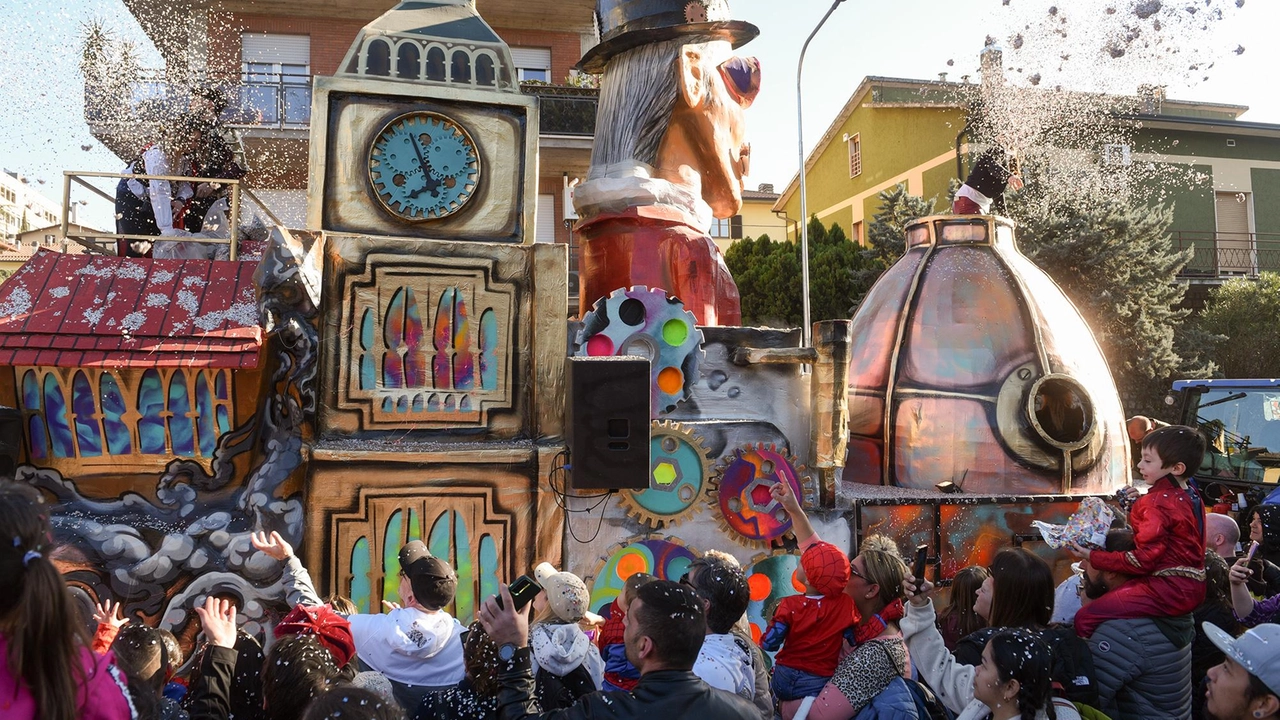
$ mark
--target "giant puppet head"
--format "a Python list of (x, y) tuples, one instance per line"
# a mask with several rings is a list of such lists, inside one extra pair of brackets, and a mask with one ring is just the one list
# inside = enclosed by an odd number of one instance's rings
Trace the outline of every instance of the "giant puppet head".
[(733, 50), (758, 35), (758, 28), (747, 22), (730, 20), (726, 0), (599, 0), (602, 40), (584, 56), (579, 68), (587, 72), (603, 74), (589, 182), (574, 197), (583, 218), (638, 205), (663, 205), (685, 212), (689, 224), (706, 231), (712, 217), (731, 218), (741, 207), (742, 178), (748, 171), (750, 147), (745, 140), (743, 113), (759, 91), (759, 63), (753, 58), (734, 57)]

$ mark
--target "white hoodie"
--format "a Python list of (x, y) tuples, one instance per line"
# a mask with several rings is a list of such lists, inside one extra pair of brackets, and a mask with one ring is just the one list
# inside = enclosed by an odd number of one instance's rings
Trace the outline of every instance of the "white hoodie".
[(394, 681), (414, 686), (443, 687), (457, 685), (465, 675), (461, 634), (466, 629), (454, 618), (444, 610), (431, 613), (415, 608), (401, 608), (385, 614), (370, 615), (356, 614), (347, 616), (358, 655), (364, 663)]
[(701, 649), (692, 670), (700, 678), (710, 686), (736, 694), (748, 700), (753, 700), (755, 693), (755, 675), (749, 650), (743, 647), (732, 633), (706, 635)]
[(545, 668), (554, 675), (563, 677), (581, 665), (588, 671), (597, 690), (601, 688), (605, 666), (597, 648), (577, 624), (538, 623), (531, 629), (529, 643), (532, 650), (533, 671), (535, 676), (539, 668)]

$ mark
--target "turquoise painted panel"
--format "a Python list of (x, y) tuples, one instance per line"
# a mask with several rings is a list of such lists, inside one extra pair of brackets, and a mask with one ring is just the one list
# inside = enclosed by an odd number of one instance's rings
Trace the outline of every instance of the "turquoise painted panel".
[(102, 445), (101, 430), (95, 417), (97, 410), (92, 387), (83, 371), (78, 371), (74, 377), (72, 388), (72, 405), (76, 434), (81, 457), (98, 457), (102, 455)]
[(194, 422), (189, 415), (191, 411), (191, 403), (186, 379), (183, 373), (175, 371), (170, 381), (168, 397), (169, 431), (174, 455), (189, 457), (195, 454)]
[(427, 544), (429, 550), (434, 556), (449, 560), (451, 556), (450, 538), (452, 521), (452, 511), (444, 511), (434, 522), (429, 533)]
[(44, 405), (54, 457), (74, 457), (75, 453), (74, 441), (69, 423), (65, 399), (54, 375), (50, 374), (45, 376), (44, 385)]
[(454, 513), (454, 536), (456, 552), (455, 569), (458, 581), (455, 599), (455, 617), (462, 618), (471, 618), (475, 611), (475, 568), (471, 559), (469, 535), (465, 520), (461, 513)]
[(479, 345), (479, 377), (481, 389), (486, 390), (496, 389), (498, 380), (498, 354), (499, 347), (497, 314), (491, 309), (486, 309), (480, 318), (478, 339)]
[(44, 420), (40, 415), (34, 415), (29, 418), (28, 436), (31, 444), (30, 450), (33, 459), (43, 459), (48, 457), (48, 442)]
[(400, 603), (398, 592), (400, 581), (400, 566), (398, 560), (399, 550), (402, 546), (404, 515), (402, 511), (398, 510), (391, 514), (386, 527), (383, 554), (383, 563), (384, 579), (382, 599), (389, 602)]
[(127, 455), (132, 453), (132, 440), (128, 425), (124, 422), (123, 417), (128, 409), (115, 377), (108, 372), (101, 375), (99, 391), (108, 455)]
[(154, 370), (149, 370), (144, 373), (139, 389), (138, 410), (141, 415), (138, 424), (141, 452), (145, 454), (165, 454), (167, 451), (163, 413), (165, 407), (163, 386), (159, 373)]
[(368, 538), (360, 537), (353, 545), (351, 560), (352, 581), (350, 591), (350, 596), (360, 613), (370, 613), (372, 605), (371, 583), (370, 579), (372, 570), (371, 550)]
[(42, 410), (41, 394), (38, 380), (34, 371), (29, 370), (24, 374), (22, 382), (23, 402), (23, 409), (38, 413), (30, 417), (28, 432), (31, 456), (35, 459), (45, 459), (48, 455), (48, 440)]
[(481, 537), (479, 547), (479, 565), (478, 569), (481, 600), (498, 593), (500, 567), (496, 541), (491, 535), (486, 534)]

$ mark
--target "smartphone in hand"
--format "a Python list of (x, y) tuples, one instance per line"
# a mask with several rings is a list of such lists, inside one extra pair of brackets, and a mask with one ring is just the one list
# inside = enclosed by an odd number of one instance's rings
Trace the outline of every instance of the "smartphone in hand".
[(921, 544), (916, 547), (915, 557), (912, 569), (912, 574), (916, 582), (917, 593), (918, 595), (925, 580), (924, 575), (927, 567), (928, 545)]
[[(513, 582), (508, 588), (513, 600), (514, 608), (518, 611), (530, 602), (542, 589), (536, 580), (528, 575), (522, 575)], [(498, 606), (503, 608), (503, 600), (501, 594), (495, 596)]]

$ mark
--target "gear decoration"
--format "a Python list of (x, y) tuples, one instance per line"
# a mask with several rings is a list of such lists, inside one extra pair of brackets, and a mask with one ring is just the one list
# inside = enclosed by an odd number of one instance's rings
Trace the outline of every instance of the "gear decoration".
[(414, 222), (444, 218), (461, 210), (474, 195), (478, 187), (481, 165), (479, 148), (464, 127), (445, 115), (428, 111), (415, 111), (394, 118), (376, 135), (370, 148), (368, 161), (369, 177), (375, 195), (386, 210), (397, 216)]
[(599, 299), (585, 318), (577, 339), (576, 355), (593, 357), (627, 355), (646, 356), (651, 362), (651, 417), (657, 419), (661, 414), (672, 412), (678, 403), (688, 398), (691, 389), (698, 377), (698, 367), (704, 355), (702, 332), (697, 328), (695, 315), (685, 309), (679, 298), (669, 297), (663, 289), (635, 286), (615, 290), (609, 296)]
[(621, 508), (640, 522), (653, 528), (659, 528), (681, 522), (696, 511), (708, 487), (712, 467), (709, 457), (709, 451), (701, 437), (686, 427), (670, 421), (655, 421), (651, 425), (650, 468), (649, 488), (644, 490), (622, 490), (618, 497)]
[(721, 465), (712, 492), (721, 515), (720, 521), (744, 540), (744, 544), (765, 547), (791, 530), (792, 525), (790, 517), (770, 492), (777, 482), (788, 482), (797, 497), (805, 496), (796, 459), (779, 451), (775, 445), (749, 444), (726, 456)]
[(783, 598), (804, 592), (804, 586), (796, 577), (800, 559), (798, 554), (782, 551), (771, 554), (760, 555), (744, 568), (749, 590), (749, 599), (747, 614), (752, 639), (757, 645), (776, 609), (777, 603)]
[(637, 541), (619, 546), (605, 557), (599, 569), (590, 579), (591, 592), (589, 606), (592, 611), (606, 617), (613, 601), (620, 593), (627, 578), (638, 572), (646, 572), (660, 579), (676, 581), (684, 574), (697, 555), (692, 549), (686, 547), (674, 538), (655, 539)]

